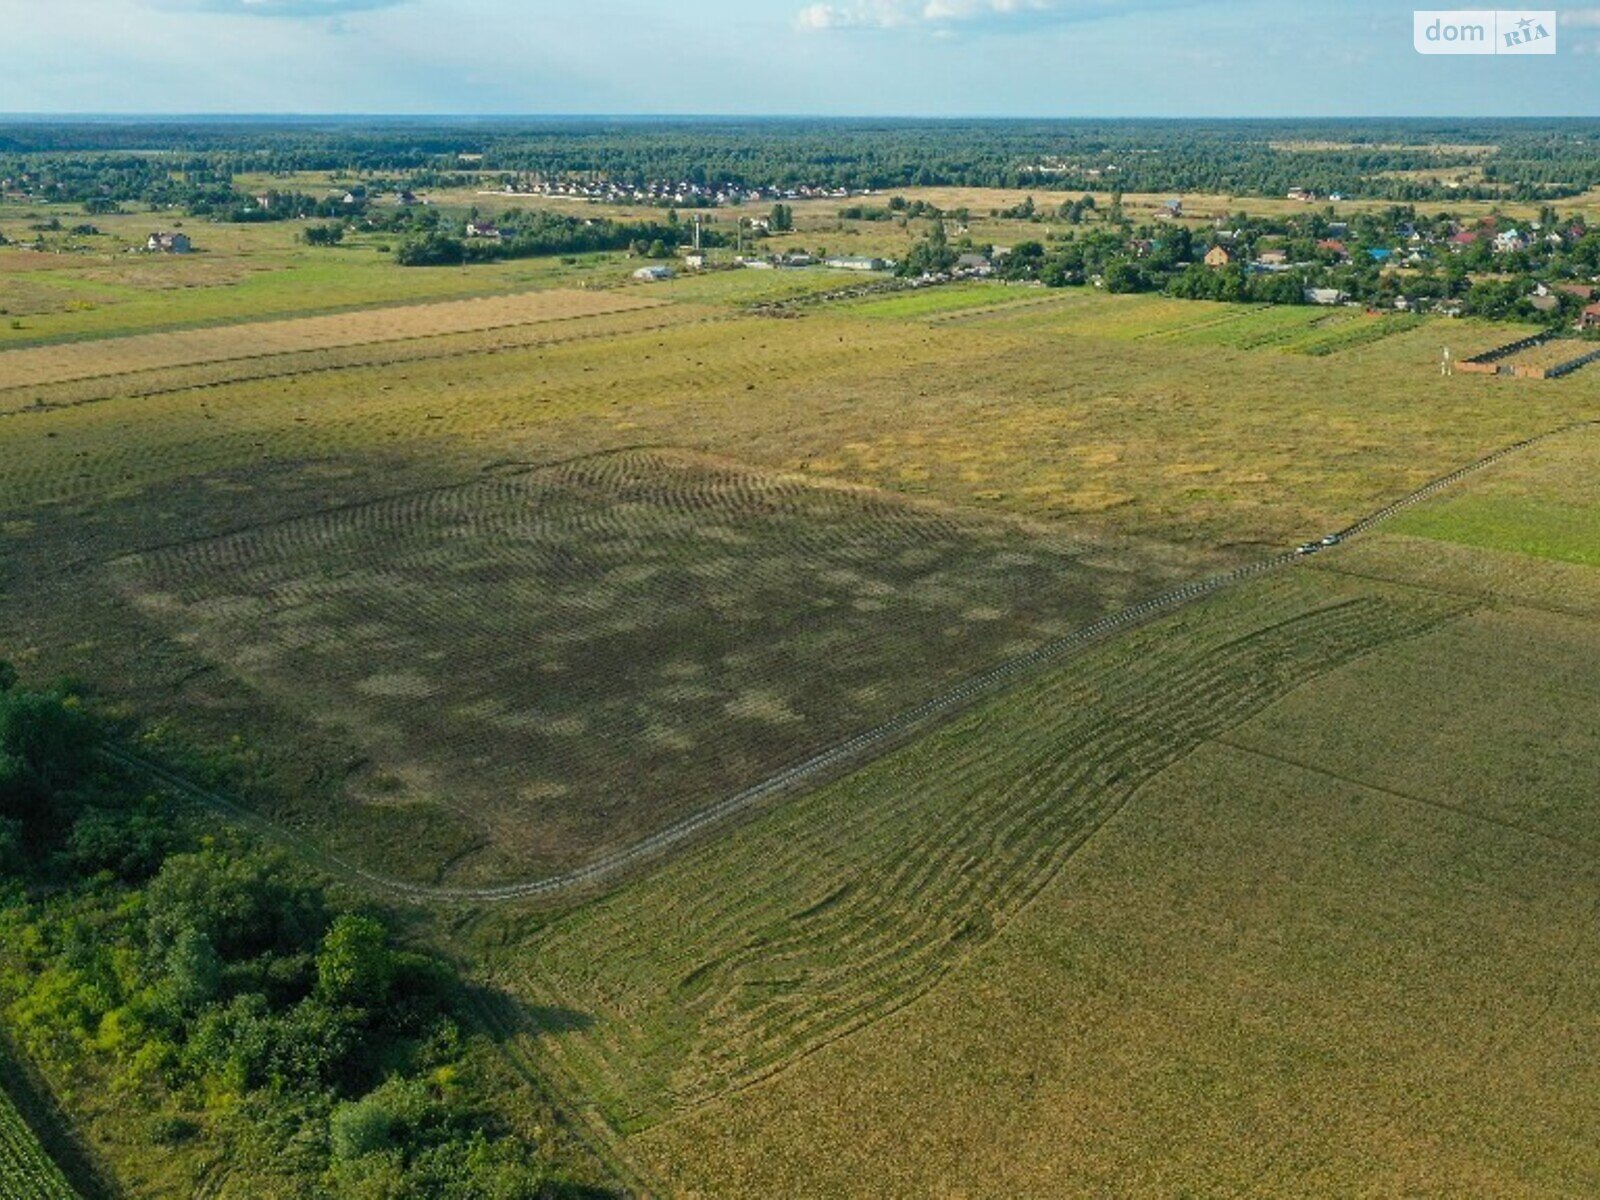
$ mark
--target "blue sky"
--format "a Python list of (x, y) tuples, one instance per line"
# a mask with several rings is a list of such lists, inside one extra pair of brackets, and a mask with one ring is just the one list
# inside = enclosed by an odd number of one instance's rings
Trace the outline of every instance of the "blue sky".
[(1411, 4), (1366, 0), (1201, 3), (1191, 0), (642, 0), (7, 0), (0, 4), (0, 112), (698, 113), (953, 116), (1600, 115), (1600, 6), (1562, 9), (1555, 57), (1421, 57), (1412, 50)]

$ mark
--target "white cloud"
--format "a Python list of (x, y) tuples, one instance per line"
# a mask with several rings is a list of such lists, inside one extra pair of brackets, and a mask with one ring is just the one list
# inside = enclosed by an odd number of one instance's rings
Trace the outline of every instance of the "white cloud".
[(398, 6), (408, 0), (157, 0), (161, 8), (229, 15), (242, 15), (262, 17), (337, 17), (357, 12)]
[(1600, 28), (1600, 7), (1564, 10), (1559, 13), (1558, 20), (1560, 26), (1582, 28)]
[(1001, 25), (1014, 18), (1045, 15), (1058, 10), (1058, 6), (1050, 0), (851, 0), (846, 3), (816, 3), (800, 10), (796, 18), (796, 25), (803, 30), (875, 29), (880, 30), (923, 28), (938, 31), (958, 26)]

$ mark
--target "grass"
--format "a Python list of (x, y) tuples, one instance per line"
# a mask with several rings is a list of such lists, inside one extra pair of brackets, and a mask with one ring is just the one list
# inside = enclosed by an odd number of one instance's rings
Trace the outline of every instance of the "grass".
[(1304, 574), (1226, 599), (1093, 652), (701, 852), (688, 856), (616, 895), (565, 917), (519, 948), (502, 981), (534, 1005), (587, 1014), (583, 1027), (548, 1034), (548, 1054), (617, 1129), (630, 1134), (742, 1087), (910, 1003), (998, 935), (1137, 788), (1196, 747), (1321, 673), (1446, 621), (1458, 607), (1365, 585), (1328, 587)]
[(1600, 965), (1588, 933), (1599, 886), (1592, 859), (1299, 767), (1210, 743), (1144, 789), (995, 942), (950, 974), (934, 995), (724, 1101), (686, 1110), (632, 1142), (672, 1195), (1185, 1195), (1405, 1195), (1457, 1190), (1476, 1195), (1581, 1196), (1600, 1185), (1600, 1159), (1588, 1134), (1600, 1104), (1589, 980)]
[[(590, 255), (570, 264), (558, 259), (531, 259), (454, 268), (409, 269), (397, 267), (375, 238), (361, 238), (336, 248), (307, 247), (296, 240), (302, 226), (295, 222), (243, 225), (178, 222), (195, 240), (196, 252), (186, 256), (133, 253), (152, 229), (172, 226), (170, 213), (87, 218), (106, 233), (62, 254), (6, 248), (0, 254), (0, 346), (125, 335), (156, 330), (305, 315), (361, 307), (486, 295), (595, 281), (618, 282), (627, 275), (625, 259), (616, 255)], [(0, 206), (0, 233), (17, 242), (29, 241), (24, 213), (59, 216), (65, 225), (84, 218), (60, 206)]]
[(0, 1192), (10, 1200), (75, 1200), (77, 1194), (48, 1154), (4, 1090), (0, 1090)]
[[(316, 258), (273, 229), (201, 228), (216, 245), (190, 262), (30, 255), (24, 337), (150, 336), (25, 354), (100, 376), (15, 385), (0, 404), (0, 654), (36, 677), (72, 674), (153, 747), (365, 862), (422, 880), (550, 870), (649, 829), (1134, 595), (1325, 532), (1490, 449), (1594, 412), (1600, 373), (1541, 387), (1437, 372), (1438, 351), (1509, 336), (1474, 324), (1066, 292), (997, 305), (1012, 291), (977, 286), (764, 317), (746, 306), (851, 282), (825, 272), (725, 272), (590, 297), (667, 303), (489, 330), (425, 307), (150, 342), (152, 328), (219, 320), (238, 303), (254, 316), (621, 275), (620, 263), (403, 273), (360, 246)], [(440, 920), (441, 940), (521, 1001), (524, 1048), (629, 1156), (678, 1194), (1410, 1193), (1450, 1179), (1475, 1194), (1597, 1191), (1595, 1043), (1583, 984), (1593, 976), (1595, 688), (1594, 449), (1577, 436), (1506, 464), (1364, 540), (1100, 646), (577, 909)], [(561, 306), (567, 291), (504, 303)]]
[(1042, 294), (1039, 289), (996, 283), (974, 283), (912, 291), (849, 302), (844, 310), (863, 316), (896, 319), (915, 319), (974, 309), (984, 309), (1023, 300), (1038, 300)]
[(1593, 455), (1581, 440), (1573, 439), (1535, 457), (1510, 463), (1470, 491), (1405, 513), (1392, 527), (1394, 532), (1428, 539), (1589, 566), (1600, 566), (1600, 486), (1592, 472)]
[[(362, 505), (130, 557), (115, 566), (124, 593), (151, 621), (250, 682), (268, 702), (309, 722), (335, 724), (382, 765), (381, 794), (364, 797), (393, 816), (397, 806), (445, 799), (495, 850), (491, 870), (521, 874), (569, 867), (623, 845), (954, 684), (987, 663), (1033, 646), (1159, 587), (1162, 576), (1131, 559), (1120, 574), (1080, 564), (1085, 554), (1104, 554), (1003, 520), (955, 516), (881, 495), (671, 451), (639, 451), (589, 457), (467, 485)], [(426, 878), (441, 864), (412, 850), (409, 870)], [(458, 846), (440, 849), (462, 867)]]
[[(159, 334), (75, 348), (73, 362), (148, 366), (137, 372), (11, 388), (0, 405), (0, 595), (4, 654), (41, 673), (81, 676), (264, 806), (386, 868), (422, 879), (547, 865), (611, 836), (652, 828), (909, 697), (1174, 574), (1191, 575), (1320, 533), (1487, 449), (1572, 417), (1594, 393), (1581, 376), (1501, 404), (1498, 379), (1438, 377), (1432, 324), (1320, 359), (1141, 335), (1165, 329), (1207, 330), (1262, 318), (1227, 306), (1070, 292), (982, 313), (949, 309), (957, 330), (825, 304), (787, 321), (743, 313), (725, 274), (624, 293), (673, 303), (495, 330), (446, 332), (440, 314), (490, 307), (611, 303), (623, 294), (557, 292), (383, 312), (381, 328), (430, 336), (310, 349), (296, 330), (331, 335), (369, 317), (290, 322), (275, 347), (235, 331), (187, 335), (166, 358), (216, 338), (228, 353), (276, 349), (247, 360), (180, 365), (147, 350)], [(528, 551), (503, 471), (642, 446), (706, 455), (753, 481), (756, 508), (710, 510), (738, 546), (700, 545), (701, 568), (741, 563), (731, 601), (809, 620), (785, 638), (742, 618), (701, 629), (686, 598), (700, 594), (692, 554), (671, 565), (669, 601), (649, 613), (650, 579), (616, 594), (635, 615), (591, 613), (587, 635), (560, 610)], [(878, 616), (826, 577), (859, 530), (819, 554), (792, 532), (776, 534), (760, 497), (774, 480), (874, 488), (903, 521), (879, 549), (926, 551), (945, 600), (892, 557), (860, 580), (899, 589)], [(621, 661), (639, 669), (608, 703), (605, 683), (554, 689), (562, 729), (624, 731), (610, 755), (588, 735), (519, 733), (479, 759), (478, 740), (544, 706), (531, 699), (538, 675), (511, 686), (521, 645), (564, 662), (545, 638), (570, 637), (602, 681)], [(251, 642), (225, 571), (184, 575), (188, 596), (164, 597), (116, 560), (203, 563), (222, 534), (280, 591), (263, 596), (271, 636)], [(1082, 565), (1061, 572), (968, 579), (955, 564), (983, 562), (977, 547), (1067, 540)], [(417, 670), (441, 649), (474, 666), (426, 703), (354, 689), (369, 676)], [(483, 498), (475, 533), (434, 547), (415, 537), (470, 522), (410, 499), (443, 487)], [(646, 504), (630, 509), (634, 538), (679, 554), (688, 514)], [(680, 658), (721, 680), (692, 705), (649, 675)], [(751, 742), (721, 746), (721, 766), (687, 768), (732, 703)], [(420, 562), (460, 628), (409, 599)], [(409, 543), (398, 529), (366, 538), (362, 521), (431, 511)], [(582, 743), (584, 750), (505, 774), (510, 752)], [(777, 683), (737, 682), (745, 636)], [(561, 533), (559, 506), (537, 536), (588, 553), (582, 526)], [(392, 815), (425, 824), (433, 853), (419, 855)], [(973, 533), (958, 551), (926, 531), (952, 519)], [(473, 733), (416, 737), (423, 718)], [(919, 595), (932, 596), (901, 629), (896, 615)], [(522, 597), (525, 617), (504, 611), (505, 588)], [(384, 667), (356, 673), (357, 646)], [(842, 638), (824, 669), (814, 666), (829, 638)], [(866, 646), (871, 628), (895, 634)]]
[(450, 301), (287, 320), (139, 335), (99, 341), (14, 350), (0, 355), (0, 391), (84, 378), (130, 374), (187, 365), (248, 359), (385, 342), (396, 342), (606, 314), (650, 306), (650, 301), (636, 296), (571, 290), (546, 290), (499, 297)]
[[(1425, 1193), (1442, 1180), (1475, 1194), (1586, 1195), (1600, 1185), (1600, 1156), (1585, 1132), (1600, 1113), (1589, 980), (1600, 966), (1589, 932), (1600, 896), (1592, 781), (1600, 749), (1590, 716), (1600, 701), (1600, 574), (1542, 559), (1498, 576), (1502, 552), (1459, 550), (1488, 560), (1470, 597), (1428, 562), (1423, 585), (1411, 536), (1383, 535), (1299, 571), (1252, 585), (1083, 656), (869, 767), (497, 952), (497, 977), (538, 1010), (584, 1013), (539, 1037), (546, 1063), (611, 1124), (628, 1152), (672, 1194), (1258, 1194)], [(1576, 434), (1470, 485), (1493, 493), (1542, 481), (1552, 499), (1571, 501), (1590, 485), (1597, 444)], [(1537, 606), (1581, 574), (1595, 603), (1586, 616)], [(1548, 592), (1517, 582), (1549, 572)]]

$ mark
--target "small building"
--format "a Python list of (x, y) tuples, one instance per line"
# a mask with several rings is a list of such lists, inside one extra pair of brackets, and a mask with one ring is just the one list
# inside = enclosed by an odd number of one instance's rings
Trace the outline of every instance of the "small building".
[(466, 225), (467, 237), (488, 239), (498, 241), (502, 239), (503, 235), (500, 229), (492, 223), (486, 222), (469, 221)]
[(633, 279), (652, 282), (659, 281), (665, 281), (674, 278), (675, 274), (671, 268), (659, 265), (653, 265), (640, 268), (633, 272)]
[(1331, 306), (1345, 303), (1348, 299), (1347, 294), (1340, 290), (1332, 288), (1310, 288), (1305, 290), (1304, 297), (1307, 303), (1316, 305)]
[(1374, 247), (1367, 250), (1368, 257), (1373, 261), (1381, 264), (1389, 261), (1393, 256), (1393, 251), (1386, 248), (1378, 248)]
[(1494, 241), (1494, 248), (1497, 253), (1506, 253), (1518, 251), (1526, 248), (1528, 244), (1527, 240), (1517, 229), (1509, 229), (1496, 234)]
[(967, 253), (959, 256), (956, 263), (956, 271), (972, 275), (985, 276), (992, 274), (993, 270), (993, 263), (986, 255), (974, 253)]
[(1289, 257), (1287, 251), (1282, 249), (1268, 249), (1260, 252), (1256, 260), (1258, 264), (1267, 267), (1279, 267), (1287, 265)]
[(684, 254), (684, 265), (691, 270), (702, 270), (706, 268), (710, 261), (709, 255), (704, 250), (692, 249)]
[(1585, 307), (1580, 317), (1578, 327), (1583, 330), (1589, 330), (1600, 329), (1600, 302)]
[(1182, 200), (1175, 198), (1165, 201), (1156, 214), (1157, 219), (1174, 220), (1180, 218), (1183, 212)]
[(827, 259), (824, 264), (831, 268), (866, 272), (887, 270), (889, 265), (883, 258), (861, 256), (841, 256)]
[(1342, 261), (1348, 258), (1348, 248), (1344, 242), (1336, 238), (1328, 238), (1317, 241), (1317, 250), (1332, 254), (1337, 260)]
[(179, 232), (158, 232), (149, 235), (146, 245), (146, 251), (154, 253), (179, 254), (189, 254), (192, 249), (191, 239), (186, 234)]
[(1587, 301), (1594, 300), (1597, 294), (1597, 288), (1588, 285), (1572, 283), (1563, 283), (1555, 285), (1555, 290), (1573, 295), (1582, 300)]
[(1206, 266), (1215, 269), (1230, 266), (1235, 260), (1235, 254), (1226, 247), (1218, 245), (1210, 248), (1206, 253), (1203, 260)]

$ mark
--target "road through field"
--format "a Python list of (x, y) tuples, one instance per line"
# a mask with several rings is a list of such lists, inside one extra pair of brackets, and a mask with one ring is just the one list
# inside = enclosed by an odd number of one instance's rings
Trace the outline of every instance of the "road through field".
[[(313, 841), (263, 817), (230, 798), (198, 786), (153, 761), (123, 749), (107, 750), (108, 758), (279, 843), (334, 876), (386, 895), (413, 902), (494, 903), (553, 898), (589, 889), (659, 855), (760, 804), (867, 761), (941, 720), (965, 710), (1010, 682), (1067, 659), (1076, 652), (1246, 580), (1291, 567), (1318, 550), (1309, 547), (1285, 551), (1235, 569), (1174, 588), (1134, 604), (978, 673), (950, 690), (680, 820), (643, 839), (573, 870), (543, 878), (482, 887), (445, 887), (411, 883), (377, 874), (320, 849)], [(1562, 435), (1600, 428), (1600, 418), (1568, 424), (1511, 444), (1440, 477), (1330, 535), (1333, 546), (1367, 532), (1398, 513), (1515, 454)]]

